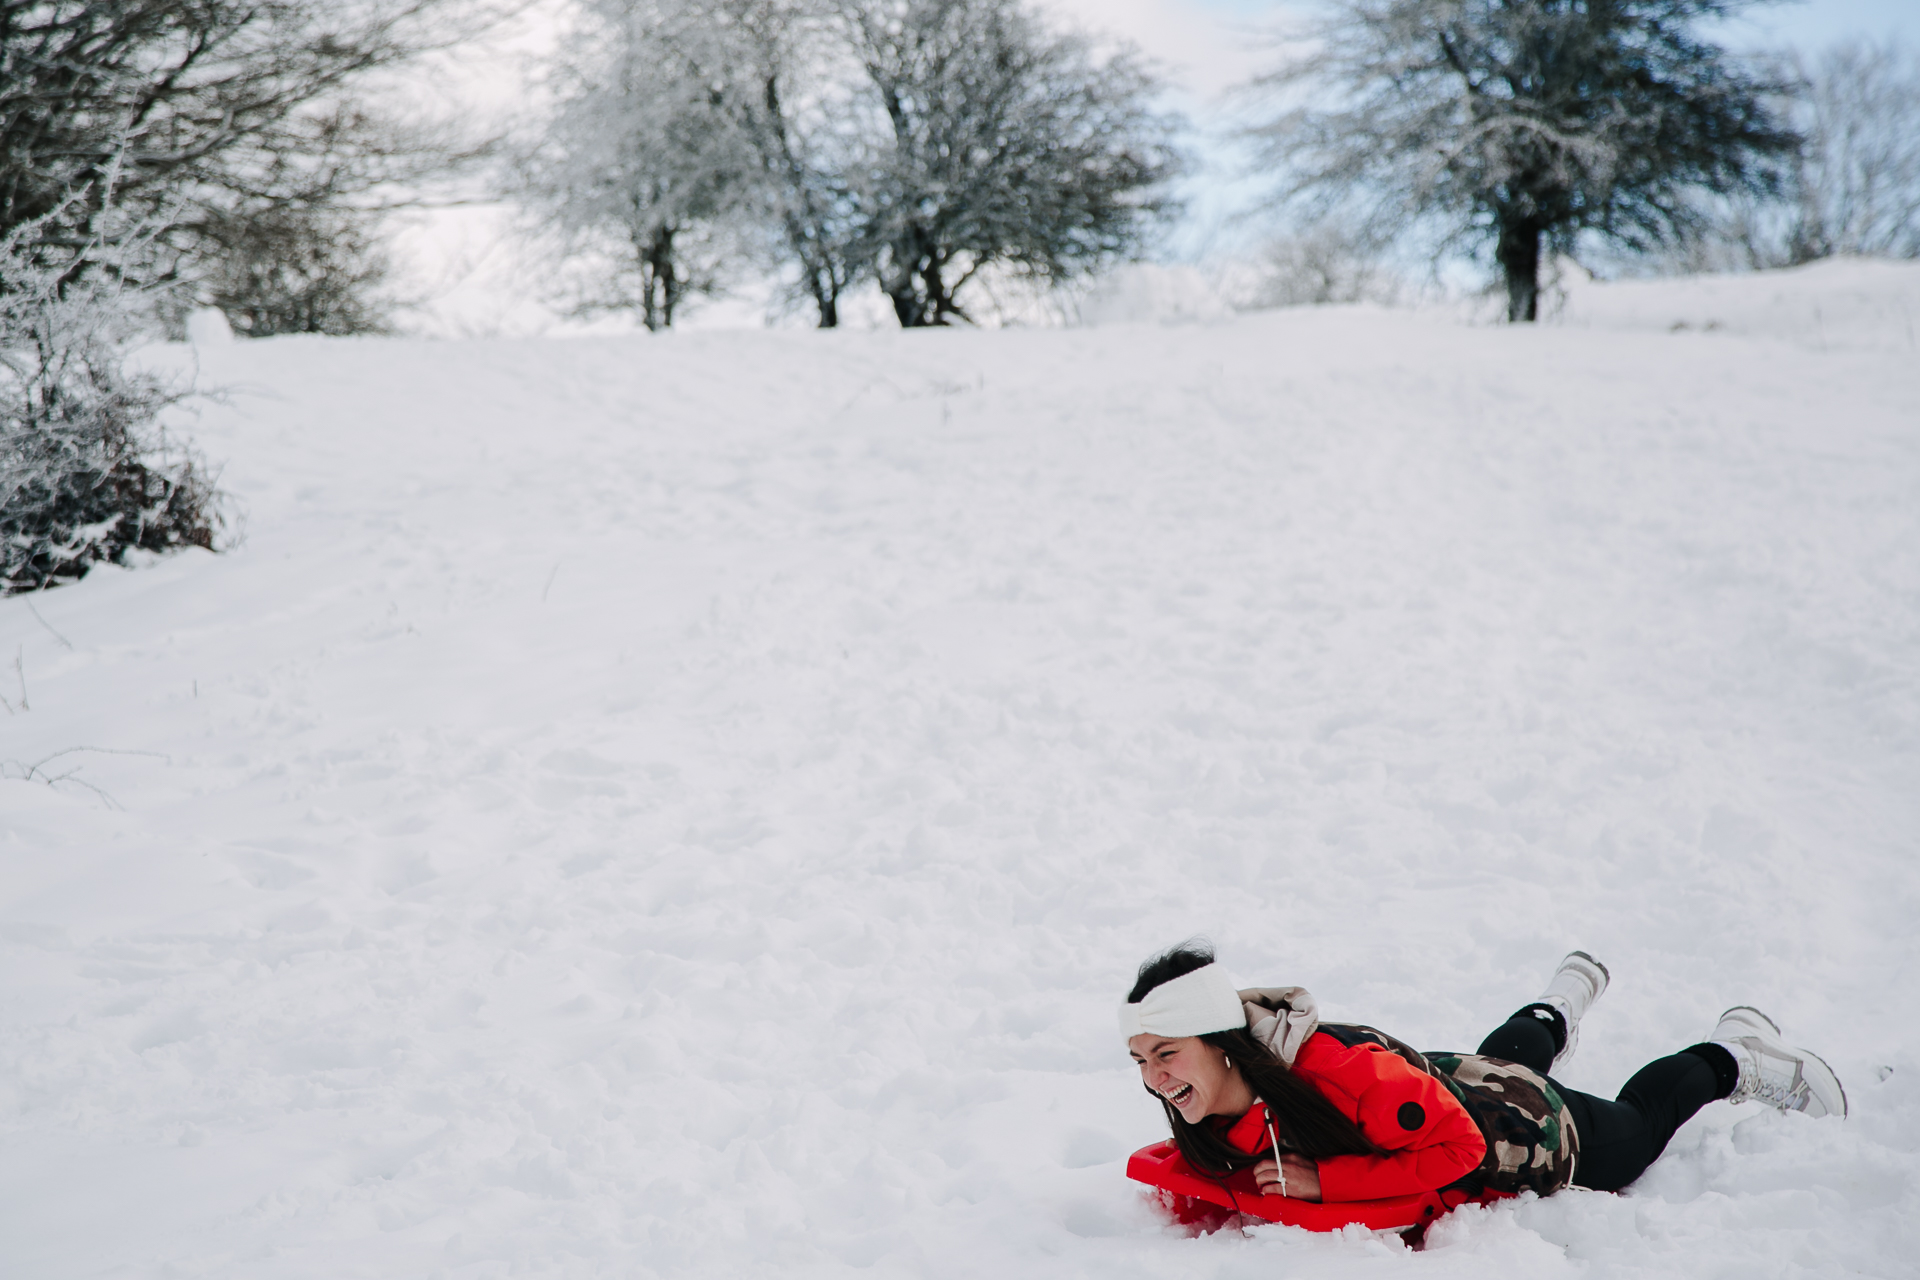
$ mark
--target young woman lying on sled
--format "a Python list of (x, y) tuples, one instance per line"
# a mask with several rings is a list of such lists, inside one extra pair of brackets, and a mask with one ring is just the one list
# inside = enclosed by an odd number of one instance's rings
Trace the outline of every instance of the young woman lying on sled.
[(1371, 1027), (1320, 1023), (1313, 998), (1302, 988), (1236, 990), (1206, 945), (1191, 941), (1148, 960), (1120, 1012), (1120, 1027), (1147, 1089), (1163, 1104), (1184, 1165), (1215, 1182), (1250, 1168), (1259, 1194), (1312, 1202), (1375, 1201), (1443, 1191), (1443, 1206), (1533, 1191), (1543, 1196), (1570, 1185), (1614, 1192), (1630, 1184), (1659, 1156), (1678, 1127), (1712, 1099), (1757, 1100), (1817, 1117), (1847, 1113), (1841, 1083), (1820, 1058), (1784, 1043), (1774, 1022), (1750, 1006), (1728, 1009), (1706, 1041), (1646, 1065), (1610, 1101), (1562, 1087), (1549, 1075), (1576, 1047), (1579, 1020), (1608, 985), (1607, 969), (1582, 951), (1566, 956), (1539, 999), (1523, 1007), (1482, 1041), (1475, 1054), (1421, 1054)]

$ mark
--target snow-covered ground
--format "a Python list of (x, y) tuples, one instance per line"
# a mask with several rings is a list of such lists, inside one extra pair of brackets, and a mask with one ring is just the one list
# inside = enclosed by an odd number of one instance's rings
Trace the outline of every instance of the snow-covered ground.
[(1771, 338), (1820, 351), (1847, 349), (1903, 353), (1909, 365), (1920, 361), (1920, 263), (1896, 263), (1859, 259), (1837, 259), (1781, 271), (1597, 284), (1580, 279), (1577, 267), (1563, 275), (1564, 301), (1549, 323), (1585, 328), (1720, 332), (1738, 336)]
[[(1596, 287), (1556, 325), (1516, 330), (1364, 308), (1282, 312), (1179, 327), (903, 334), (780, 332), (486, 343), (276, 340), (154, 355), (230, 392), (190, 426), (248, 509), (245, 543), (0, 603), (0, 1006), (0, 1271), (9, 1277), (621, 1277), (1912, 1276), (1920, 1244), (1920, 364), (1896, 314), (1843, 315), (1857, 266), (1766, 279), (1824, 332), (1672, 330), (1706, 283)], [(1327, 1009), (1431, 1047), (1464, 1047), (1528, 997), (1566, 947), (1592, 948), (1614, 971), (1567, 1082), (1610, 1093), (1640, 1062), (1699, 1039), (1726, 1004), (1758, 1002), (1837, 1067), (1854, 1103), (1845, 1123), (1713, 1104), (1627, 1196), (1580, 1192), (1453, 1215), (1418, 1254), (1393, 1239), (1269, 1228), (1190, 1239), (1165, 1227), (1121, 1169), (1163, 1126), (1116, 1043), (1112, 1007), (1147, 952), (1201, 932), (1248, 981), (1307, 984)], [(1920, 315), (1916, 269), (1876, 267), (1871, 287)]]

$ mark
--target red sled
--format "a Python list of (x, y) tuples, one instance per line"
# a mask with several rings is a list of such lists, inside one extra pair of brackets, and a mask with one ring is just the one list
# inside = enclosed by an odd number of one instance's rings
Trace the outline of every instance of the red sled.
[(1164, 1203), (1179, 1222), (1212, 1230), (1222, 1225), (1235, 1213), (1312, 1230), (1335, 1231), (1354, 1223), (1373, 1230), (1423, 1229), (1455, 1206), (1470, 1201), (1480, 1203), (1501, 1197), (1492, 1195), (1473, 1197), (1458, 1191), (1435, 1191), (1382, 1199), (1329, 1203), (1316, 1203), (1261, 1193), (1249, 1169), (1219, 1179), (1196, 1172), (1169, 1140), (1136, 1151), (1128, 1160), (1127, 1177), (1159, 1189)]

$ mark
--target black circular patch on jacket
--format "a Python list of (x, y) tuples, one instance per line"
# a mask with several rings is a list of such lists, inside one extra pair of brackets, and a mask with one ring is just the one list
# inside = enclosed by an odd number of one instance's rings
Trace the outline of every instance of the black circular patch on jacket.
[(1417, 1131), (1424, 1126), (1426, 1118), (1423, 1108), (1416, 1102), (1407, 1102), (1398, 1109), (1397, 1118), (1399, 1124), (1404, 1130)]

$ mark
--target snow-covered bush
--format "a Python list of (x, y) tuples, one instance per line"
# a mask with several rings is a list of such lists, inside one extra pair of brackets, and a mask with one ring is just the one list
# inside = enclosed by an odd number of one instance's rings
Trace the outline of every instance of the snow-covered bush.
[(158, 552), (191, 545), (211, 549), (222, 524), (219, 494), (204, 464), (160, 427), (157, 416), (180, 396), (155, 375), (128, 369), (124, 354), (136, 331), (135, 318), (108, 270), (98, 270), (73, 283), (60, 271), (31, 263), (20, 230), (0, 241), (0, 595), (38, 589), (81, 577), (100, 562), (123, 563), (134, 550)]
[(1369, 235), (1323, 224), (1300, 234), (1271, 240), (1260, 255), (1258, 282), (1244, 304), (1251, 309), (1364, 302), (1392, 303), (1402, 294), (1402, 283), (1384, 263), (1380, 246)]

